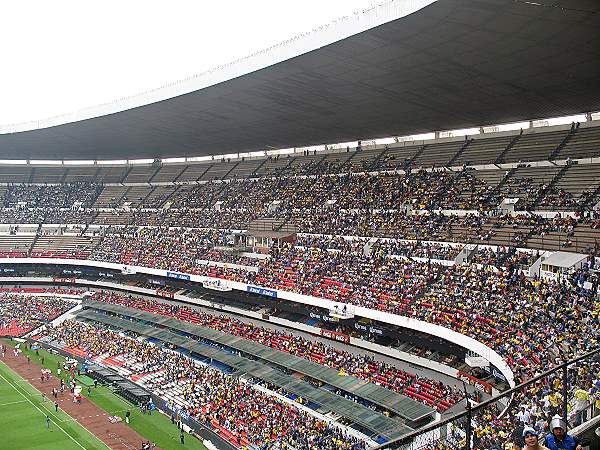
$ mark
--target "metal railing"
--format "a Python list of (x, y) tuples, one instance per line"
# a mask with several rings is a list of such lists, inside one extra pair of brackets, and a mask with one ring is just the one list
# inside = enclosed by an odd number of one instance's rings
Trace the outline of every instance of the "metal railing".
[(575, 397), (579, 390), (595, 391), (588, 376), (592, 363), (600, 363), (600, 348), (596, 348), (566, 362), (560, 364), (500, 394), (480, 403), (472, 405), (471, 401), (467, 399), (466, 410), (426, 426), (414, 432), (376, 447), (374, 450), (392, 449), (413, 450), (427, 449), (431, 450), (448, 449), (475, 449), (502, 448), (505, 443), (512, 439), (511, 434), (519, 426), (517, 416), (521, 405), (526, 405), (524, 411), (525, 417), (529, 414), (527, 425), (532, 426), (539, 432), (543, 434), (542, 424), (547, 424), (556, 413), (567, 420), (567, 427), (577, 426), (600, 413), (594, 405), (593, 396), (588, 400)]

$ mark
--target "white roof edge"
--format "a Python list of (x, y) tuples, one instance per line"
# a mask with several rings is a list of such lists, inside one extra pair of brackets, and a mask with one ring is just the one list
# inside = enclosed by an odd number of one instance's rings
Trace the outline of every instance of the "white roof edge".
[(438, 0), (389, 0), (389, 1), (338, 19), (331, 23), (297, 36), (248, 56), (185, 79), (173, 82), (158, 88), (103, 104), (94, 106), (70, 113), (50, 118), (14, 124), (0, 125), (0, 134), (9, 134), (51, 127), (107, 115), (150, 104), (193, 92), (210, 86), (236, 78), (312, 51), (391, 21), (407, 16), (437, 1)]

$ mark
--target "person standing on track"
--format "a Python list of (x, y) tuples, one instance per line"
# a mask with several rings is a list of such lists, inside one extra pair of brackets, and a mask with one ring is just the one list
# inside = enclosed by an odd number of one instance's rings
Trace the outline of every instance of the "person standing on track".
[(50, 427), (50, 418), (47, 414), (46, 417), (46, 424), (48, 430)]
[(59, 406), (57, 401), (55, 401), (54, 404), (55, 408), (55, 412), (59, 412), (58, 411)]

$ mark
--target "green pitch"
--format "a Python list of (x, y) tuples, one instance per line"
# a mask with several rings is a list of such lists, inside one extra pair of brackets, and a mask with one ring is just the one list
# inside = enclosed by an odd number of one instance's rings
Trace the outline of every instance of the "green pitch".
[[(54, 412), (53, 403), (49, 400), (43, 401), (40, 393), (32, 386), (0, 361), (0, 447), (14, 449), (82, 450), (101, 449), (105, 450), (109, 448), (92, 434), (76, 422), (67, 414), (59, 409), (58, 413)], [(50, 416), (50, 423), (47, 427), (46, 416)]]
[[(103, 386), (96, 388), (91, 387), (91, 395), (88, 395), (87, 388), (83, 389), (82, 394), (110, 415), (118, 415), (124, 420), (126, 411), (130, 411), (131, 415), (129, 426), (135, 430), (146, 439), (155, 442), (157, 446), (165, 450), (208, 450), (198, 439), (190, 435), (186, 435), (185, 446), (179, 442), (179, 429), (173, 425), (168, 417), (156, 411), (150, 415), (144, 414), (136, 407)], [(44, 358), (44, 367), (51, 369), (53, 375), (57, 377), (56, 368), (66, 359), (59, 355), (52, 354), (44, 350), (37, 352), (29, 350), (21, 346), (23, 353), (31, 357), (31, 362), (41, 366), (41, 359)], [(28, 440), (25, 446), (10, 448), (37, 449), (82, 449), (78, 446), (72, 447), (63, 446), (42, 446), (30, 445)], [(4, 407), (0, 406), (0, 449), (5, 448), (1, 445), (4, 428), (9, 426), (5, 424)], [(9, 402), (4, 400), (4, 388), (5, 382), (0, 377), (0, 404)], [(40, 419), (40, 430), (46, 431), (45, 416), (38, 412)], [(97, 448), (108, 449), (102, 442), (100, 446), (84, 446), (85, 450)], [(0, 362), (0, 369), (11, 370)], [(14, 346), (15, 342), (3, 341), (7, 344)], [(40, 402), (42, 396), (37, 392)], [(48, 407), (53, 406), (48, 400)], [(30, 389), (36, 390), (27, 383)], [(17, 377), (24, 383), (20, 377), (13, 373)], [(15, 429), (16, 424), (10, 428)]]

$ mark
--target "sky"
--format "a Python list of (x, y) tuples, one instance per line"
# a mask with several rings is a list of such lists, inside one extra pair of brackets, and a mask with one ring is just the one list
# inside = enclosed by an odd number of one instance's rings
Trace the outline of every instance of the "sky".
[(98, 1), (66, 0), (21, 0), (1, 2), (0, 15), (3, 19), (0, 34), (2, 65), (0, 72), (0, 125), (9, 125), (53, 117), (140, 93), (194, 75), (253, 53), (357, 11), (382, 3), (382, 0), (319, 0), (288, 1), (263, 0), (247, 1), (171, 0), (167, 1), (109, 0)]

